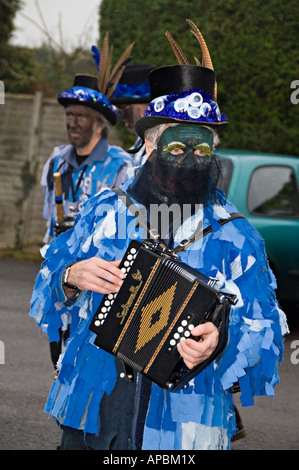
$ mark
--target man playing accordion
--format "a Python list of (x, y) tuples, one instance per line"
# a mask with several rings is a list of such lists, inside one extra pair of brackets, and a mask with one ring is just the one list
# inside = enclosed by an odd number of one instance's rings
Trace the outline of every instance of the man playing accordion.
[[(86, 202), (72, 229), (60, 235), (43, 249), (44, 262), (38, 275), (32, 297), (30, 314), (47, 332), (51, 341), (56, 341), (59, 329), (71, 319), (71, 332), (66, 349), (58, 364), (59, 374), (52, 387), (45, 409), (63, 429), (62, 449), (124, 450), (129, 449), (172, 450), (229, 449), (231, 438), (236, 432), (232, 387), (238, 382), (241, 392), (241, 401), (244, 406), (253, 405), (253, 395), (273, 395), (275, 386), (279, 380), (277, 370), (283, 351), (283, 335), (287, 330), (284, 313), (280, 310), (275, 294), (275, 280), (267, 262), (262, 237), (245, 218), (234, 219), (222, 226), (219, 222), (237, 211), (217, 187), (220, 172), (213, 152), (219, 141), (218, 130), (225, 127), (228, 118), (220, 112), (217, 102), (215, 73), (206, 47), (196, 27), (190, 22), (200, 42), (203, 53), (202, 65), (181, 64), (156, 69), (150, 73), (151, 101), (144, 116), (136, 124), (136, 131), (146, 144), (147, 161), (122, 186), (122, 191), (139, 207), (143, 209), (150, 223), (151, 211), (163, 204), (169, 207), (174, 204), (181, 209), (168, 223), (161, 216), (155, 229), (168, 249), (175, 249), (184, 240), (189, 239), (197, 222), (201, 220), (203, 229), (212, 226), (208, 234), (197, 239), (178, 255), (181, 261), (206, 276), (215, 279), (218, 290), (233, 294), (237, 300), (231, 308), (229, 322), (229, 339), (223, 352), (191, 380), (188, 387), (173, 391), (166, 390), (134, 370), (132, 382), (126, 379), (121, 360), (95, 345), (95, 335), (89, 328), (104, 294), (120, 292), (125, 274), (118, 267), (131, 241), (147, 238), (145, 230), (136, 226), (136, 220), (116, 192), (106, 188)], [(191, 369), (209, 357), (217, 347), (219, 331), (216, 325), (209, 321), (192, 328), (190, 337), (178, 344), (178, 350), (187, 368)]]

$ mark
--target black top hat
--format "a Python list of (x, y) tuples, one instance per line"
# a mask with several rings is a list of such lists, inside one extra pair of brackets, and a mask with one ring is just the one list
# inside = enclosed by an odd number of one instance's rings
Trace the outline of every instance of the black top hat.
[(157, 67), (153, 64), (137, 64), (128, 66), (127, 65), (111, 99), (111, 103), (117, 105), (124, 104), (149, 103), (151, 98), (150, 94), (149, 77), (149, 73)]
[(159, 68), (152, 71), (149, 76), (151, 95), (151, 101), (145, 113), (145, 117), (138, 120), (135, 125), (137, 134), (143, 138), (145, 130), (159, 124), (171, 122), (183, 122), (213, 126), (222, 126), (227, 123), (227, 119), (225, 115), (221, 114), (217, 101), (217, 89), (216, 76), (208, 49), (202, 34), (192, 20), (186, 19), (187, 23), (191, 26), (191, 31), (199, 42), (202, 54), (202, 63), (195, 57), (196, 65), (190, 65), (181, 48), (167, 30), (166, 35), (180, 65), (168, 66)]
[(214, 92), (216, 80), (216, 75), (213, 69), (205, 67), (193, 65), (175, 65), (158, 68), (152, 71), (149, 76), (151, 95), (151, 101), (143, 117), (136, 122), (136, 131), (139, 136), (143, 138), (145, 130), (156, 125), (171, 122), (183, 122), (213, 126), (218, 126), (227, 123), (226, 116), (221, 114), (217, 103), (211, 99)]
[(213, 95), (216, 79), (216, 75), (214, 71), (208, 68), (194, 65), (175, 65), (158, 68), (150, 74), (150, 80), (151, 100), (161, 96), (168, 95), (172, 93), (179, 93), (182, 91), (187, 91), (193, 88), (201, 89), (212, 96)]
[(57, 96), (58, 102), (65, 107), (71, 104), (86, 106), (94, 109), (102, 114), (112, 125), (116, 124), (117, 118), (117, 112), (115, 106), (111, 103), (107, 97), (98, 90), (98, 80), (96, 76), (84, 74), (79, 74), (75, 76), (73, 88), (65, 90)]

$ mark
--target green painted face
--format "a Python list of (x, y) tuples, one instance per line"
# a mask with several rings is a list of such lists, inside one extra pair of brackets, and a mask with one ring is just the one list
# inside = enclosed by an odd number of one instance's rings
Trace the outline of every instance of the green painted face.
[(187, 166), (204, 161), (209, 160), (212, 154), (213, 133), (210, 130), (200, 125), (192, 125), (180, 124), (173, 127), (168, 127), (161, 135), (158, 147), (158, 151), (161, 157), (166, 161), (171, 162), (177, 165), (182, 165)]

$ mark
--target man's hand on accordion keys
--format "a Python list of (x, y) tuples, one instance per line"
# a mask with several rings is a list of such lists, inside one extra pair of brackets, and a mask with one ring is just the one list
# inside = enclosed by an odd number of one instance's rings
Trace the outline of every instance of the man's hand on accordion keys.
[[(78, 289), (87, 291), (88, 290), (104, 294), (118, 292), (122, 284), (124, 278), (124, 274), (118, 267), (120, 263), (120, 260), (116, 261), (107, 261), (97, 257), (94, 257), (89, 259), (77, 262), (70, 266), (67, 281), (67, 283), (76, 286)], [(68, 297), (72, 294), (66, 288), (65, 292)]]
[(219, 334), (218, 328), (214, 324), (210, 322), (206, 322), (195, 327), (191, 332), (194, 337), (201, 338), (199, 340), (188, 338), (181, 341), (178, 346), (178, 351), (182, 357), (187, 367), (191, 369), (210, 357), (210, 356), (216, 348), (218, 342)]

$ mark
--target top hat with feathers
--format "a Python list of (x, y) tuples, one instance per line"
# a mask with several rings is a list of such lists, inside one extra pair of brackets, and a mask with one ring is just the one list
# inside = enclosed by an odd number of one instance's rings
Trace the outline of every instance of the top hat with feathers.
[(202, 53), (202, 63), (195, 57), (195, 65), (190, 65), (180, 47), (168, 32), (165, 32), (180, 65), (167, 66), (158, 68), (152, 71), (149, 76), (151, 95), (151, 100), (144, 116), (136, 122), (136, 131), (139, 136), (144, 138), (144, 132), (149, 128), (161, 124), (170, 122), (200, 124), (219, 127), (228, 123), (226, 115), (221, 114), (217, 101), (217, 87), (216, 76), (208, 49), (203, 37), (196, 25), (190, 20), (186, 19), (187, 23), (191, 26), (191, 30), (197, 39), (200, 45)]
[(130, 44), (121, 56), (111, 71), (112, 65), (112, 61), (113, 47), (109, 47), (109, 33), (105, 34), (101, 51), (95, 46), (91, 48), (97, 68), (97, 76), (81, 74), (75, 75), (74, 84), (72, 88), (64, 91), (57, 96), (58, 102), (65, 107), (71, 104), (76, 104), (90, 107), (98, 111), (105, 116), (108, 121), (115, 126), (118, 116), (116, 107), (111, 103), (111, 98), (131, 56), (130, 55), (134, 45), (134, 42)]

